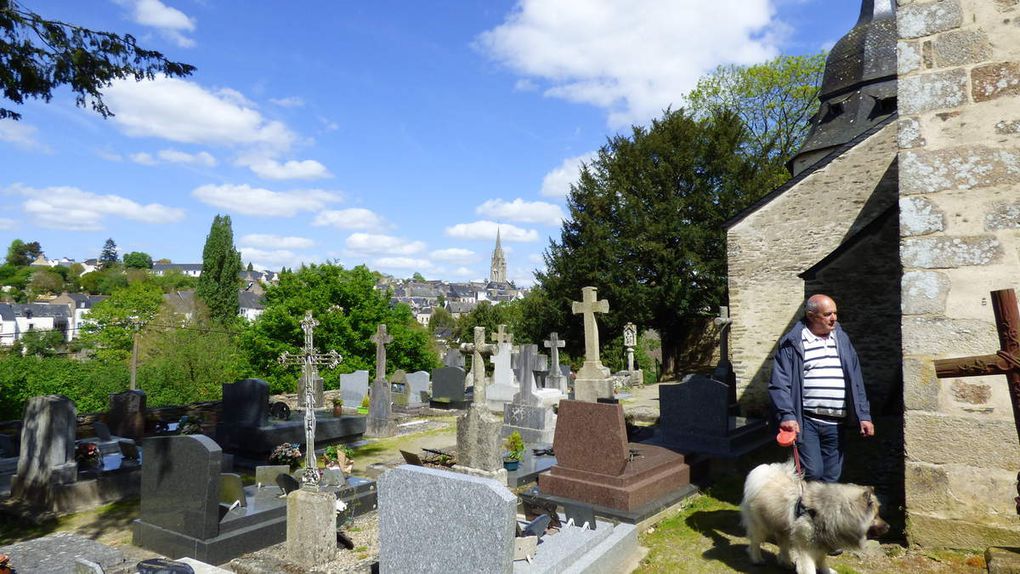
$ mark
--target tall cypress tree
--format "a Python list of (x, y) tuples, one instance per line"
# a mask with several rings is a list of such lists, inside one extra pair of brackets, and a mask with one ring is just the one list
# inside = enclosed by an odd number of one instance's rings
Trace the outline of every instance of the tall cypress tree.
[(203, 266), (196, 293), (208, 306), (211, 317), (222, 322), (229, 322), (236, 318), (239, 306), (238, 296), (239, 274), (242, 269), (242, 264), (239, 252), (234, 247), (231, 221), (228, 215), (217, 215), (214, 219), (203, 250)]
[(118, 263), (118, 252), (116, 244), (112, 238), (108, 238), (105, 242), (99, 258), (99, 264), (102, 269), (107, 269), (113, 267)]

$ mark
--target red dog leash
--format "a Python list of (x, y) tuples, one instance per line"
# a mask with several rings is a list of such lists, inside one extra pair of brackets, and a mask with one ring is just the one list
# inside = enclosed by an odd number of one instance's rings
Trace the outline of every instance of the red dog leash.
[(797, 433), (792, 431), (780, 430), (776, 438), (778, 444), (783, 447), (792, 447), (794, 456), (795, 466), (798, 475), (803, 476), (803, 471), (800, 464), (798, 446), (797, 448), (796, 439)]

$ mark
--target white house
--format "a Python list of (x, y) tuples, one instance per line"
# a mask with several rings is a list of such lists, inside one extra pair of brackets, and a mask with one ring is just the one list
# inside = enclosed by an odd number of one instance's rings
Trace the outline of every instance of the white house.
[(16, 339), (16, 321), (14, 312), (10, 304), (0, 303), (0, 345), (8, 346), (12, 345)]

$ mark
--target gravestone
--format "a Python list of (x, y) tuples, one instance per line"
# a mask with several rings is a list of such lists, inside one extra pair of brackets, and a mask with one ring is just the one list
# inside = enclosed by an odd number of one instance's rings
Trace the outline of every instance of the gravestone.
[[(486, 402), (486, 384), (484, 367), (474, 372), (474, 392), (472, 402), (466, 413), (459, 416), (457, 422), (457, 447), (458, 451), (457, 464), (453, 468), (460, 472), (498, 478), (505, 483), (506, 471), (503, 467), (500, 435), (501, 419), (489, 411)], [(474, 343), (461, 345), (462, 352), (472, 352), (474, 365), (483, 365), (483, 355), (491, 353), (495, 346), (485, 343), (485, 327), (474, 327)]]
[(683, 456), (661, 447), (628, 442), (622, 406), (618, 404), (564, 400), (560, 403), (554, 441), (557, 464), (538, 478), (541, 494), (587, 503), (599, 511), (629, 522), (639, 521), (661, 508), (656, 502), (682, 494), (690, 494), (689, 477), (690, 472)]
[(511, 367), (511, 357), (513, 350), (511, 342), (496, 343), (496, 348), (490, 358), (493, 368), (492, 384), (488, 386), (486, 393), (487, 405), (490, 411), (502, 412), (504, 406), (513, 400), (519, 389), (519, 385), (515, 376), (514, 371)]
[(550, 364), (549, 373), (547, 377), (547, 388), (551, 388), (558, 389), (565, 398), (569, 392), (569, 366), (565, 374), (563, 371), (564, 366), (559, 363), (559, 349), (564, 348), (567, 342), (559, 339), (558, 333), (552, 332), (549, 339), (543, 342), (544, 346), (550, 350)]
[(374, 437), (385, 437), (392, 436), (395, 431), (392, 415), (392, 395), (390, 383), (385, 379), (386, 362), (385, 345), (392, 341), (392, 336), (388, 335), (385, 324), (379, 324), (376, 334), (372, 336), (371, 340), (376, 343), (376, 377), (372, 384), (370, 410), (367, 423), (366, 435)]
[(572, 302), (572, 313), (583, 315), (585, 348), (585, 360), (574, 382), (574, 395), (576, 400), (594, 402), (601, 398), (613, 398), (613, 382), (610, 378), (610, 371), (602, 365), (599, 355), (599, 333), (595, 313), (608, 313), (609, 309), (608, 300), (597, 300), (597, 288), (588, 286), (582, 289), (582, 302)]
[(409, 395), (410, 391), (407, 379), (407, 375), (405, 371), (401, 370), (397, 370), (390, 376), (390, 389), (391, 389), (393, 405), (406, 408), (409, 403)]
[[(314, 401), (313, 408), (322, 408), (324, 404), (324, 381), (316, 371), (312, 377), (313, 385), (313, 397)], [(297, 392), (298, 408), (305, 408), (305, 377), (301, 376), (299, 380)]]
[(277, 477), (282, 474), (287, 474), (291, 471), (289, 465), (260, 465), (255, 467), (255, 479), (257, 487), (275, 486)]
[(432, 394), (431, 403), (436, 406), (444, 406), (450, 408), (462, 408), (466, 401), (466, 378), (465, 369), (458, 367), (441, 367), (432, 371)]
[(564, 397), (558, 388), (539, 388), (537, 375), (544, 376), (548, 371), (548, 358), (538, 353), (538, 345), (521, 345), (518, 362), (517, 377), (520, 389), (513, 399), (515, 403), (531, 406), (543, 406), (550, 407), (556, 405)]
[(340, 387), (341, 395), (345, 405), (355, 409), (362, 404), (364, 397), (368, 395), (369, 379), (369, 374), (367, 370), (357, 370), (352, 373), (340, 374)]
[(107, 423), (112, 433), (118, 436), (139, 440), (144, 437), (145, 429), (146, 394), (139, 390), (129, 390), (120, 393), (110, 394), (109, 399), (109, 409), (107, 415)]
[(406, 377), (409, 386), (408, 403), (408, 407), (419, 407), (428, 402), (431, 382), (429, 373), (426, 371), (415, 371), (417, 372), (408, 373)]
[(11, 490), (12, 498), (24, 500), (34, 505), (49, 506), (54, 503), (54, 487), (74, 482), (77, 477), (77, 464), (74, 457), (77, 411), (73, 401), (61, 395), (48, 395), (29, 398), (25, 408), (17, 473), (12, 477)]
[(443, 365), (449, 367), (458, 367), (463, 369), (465, 366), (465, 362), (464, 357), (457, 348), (453, 348), (447, 350), (443, 358)]
[(720, 346), (720, 360), (713, 372), (712, 378), (725, 383), (728, 387), (729, 406), (728, 411), (732, 414), (736, 414), (740, 411), (737, 401), (736, 375), (729, 357), (729, 332), (732, 325), (732, 319), (729, 314), (729, 308), (721, 305), (719, 316), (712, 321), (719, 328)]
[(730, 402), (730, 386), (704, 375), (690, 375), (681, 383), (659, 385), (660, 409), (660, 443), (685, 453), (697, 453), (723, 457), (739, 457), (771, 441), (765, 420), (760, 419), (736, 417), (729, 414)]
[(513, 556), (515, 532), (516, 498), (504, 485), (493, 480), (462, 475), (432, 468), (404, 465), (387, 472), (379, 479), (379, 532), (380, 542), (379, 569), (381, 573), (464, 574), (509, 574), (514, 571)]
[(266, 425), (268, 421), (269, 387), (268, 383), (260, 379), (249, 378), (230, 384), (222, 384), (222, 413), (220, 419), (220, 424), (242, 427), (258, 427)]
[(286, 553), (289, 561), (308, 568), (324, 564), (335, 559), (337, 550), (336, 509), (336, 497), (334, 493), (303, 490), (292, 491), (287, 496), (287, 524)]

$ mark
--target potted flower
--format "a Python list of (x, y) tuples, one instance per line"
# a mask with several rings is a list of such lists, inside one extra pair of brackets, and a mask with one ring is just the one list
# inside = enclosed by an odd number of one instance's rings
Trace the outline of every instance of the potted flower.
[(299, 466), (302, 460), (302, 455), (298, 444), (290, 443), (282, 443), (273, 450), (269, 457), (269, 463), (277, 465), (287, 465), (293, 470)]
[(517, 470), (520, 462), (522, 460), (525, 447), (523, 439), (518, 431), (513, 431), (507, 438), (504, 443), (505, 452), (503, 458), (504, 467), (509, 471), (513, 471)]
[(79, 466), (88, 469), (93, 469), (100, 468), (103, 463), (103, 458), (97, 444), (90, 442), (83, 442), (76, 445), (75, 452), (75, 459)]
[(343, 402), (342, 398), (338, 395), (332, 399), (332, 413), (334, 417), (342, 417), (342, 412)]
[(365, 395), (362, 400), (360, 406), (356, 409), (359, 414), (367, 415), (369, 413), (370, 401), (370, 397), (367, 395)]
[(324, 451), (323, 456), (324, 465), (328, 468), (338, 468), (348, 475), (353, 469), (353, 450), (349, 447), (345, 445), (328, 445)]

